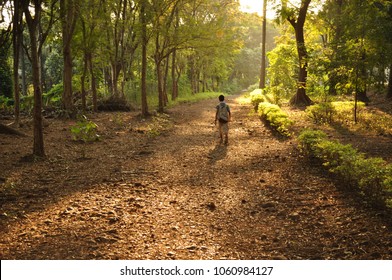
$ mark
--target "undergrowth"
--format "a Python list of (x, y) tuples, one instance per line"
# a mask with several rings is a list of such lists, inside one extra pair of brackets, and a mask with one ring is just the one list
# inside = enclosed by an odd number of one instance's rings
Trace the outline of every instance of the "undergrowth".
[(310, 106), (305, 110), (308, 117), (318, 124), (337, 124), (350, 130), (366, 132), (367, 133), (371, 132), (382, 135), (392, 135), (392, 117), (391, 115), (376, 108), (366, 107), (364, 103), (358, 101), (357, 108), (357, 123), (354, 122), (354, 101), (337, 101), (335, 102), (324, 102)]
[(323, 166), (327, 168), (330, 172), (334, 173), (341, 177), (346, 184), (354, 188), (368, 201), (375, 205), (392, 207), (392, 165), (387, 163), (381, 158), (366, 158), (365, 154), (358, 151), (350, 145), (344, 145), (337, 141), (328, 140), (327, 136), (324, 132), (316, 130), (304, 130), (298, 137), (301, 150), (306, 154), (321, 160)]
[(264, 119), (278, 132), (282, 135), (287, 137), (291, 136), (291, 134), (289, 130), (289, 128), (293, 123), (293, 121), (289, 119), (288, 115), (277, 105), (266, 102), (261, 102), (258, 106), (258, 114)]

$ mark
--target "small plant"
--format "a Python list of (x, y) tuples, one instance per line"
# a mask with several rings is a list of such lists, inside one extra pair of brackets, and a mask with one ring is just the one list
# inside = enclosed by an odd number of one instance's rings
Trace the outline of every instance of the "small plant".
[(284, 112), (281, 109), (278, 105), (273, 104), (266, 102), (261, 102), (258, 107), (258, 111), (260, 116), (263, 118), (274, 128), (282, 135), (287, 137), (290, 136), (289, 128), (293, 123), (293, 121), (289, 119), (288, 115)]
[(85, 143), (90, 142), (98, 141), (101, 137), (97, 134), (97, 130), (98, 126), (93, 122), (87, 119), (87, 117), (83, 115), (80, 119), (75, 125), (70, 128), (73, 140), (77, 141), (81, 141)]
[(148, 126), (147, 135), (152, 138), (159, 136), (163, 132), (171, 128), (172, 126), (172, 122), (169, 115), (161, 113), (158, 114), (152, 117), (152, 121)]

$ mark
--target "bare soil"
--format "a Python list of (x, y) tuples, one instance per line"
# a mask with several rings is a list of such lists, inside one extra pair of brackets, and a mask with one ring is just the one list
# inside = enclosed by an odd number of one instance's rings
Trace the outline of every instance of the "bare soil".
[[(136, 113), (98, 113), (87, 116), (98, 125), (101, 141), (83, 144), (73, 141), (69, 129), (75, 122), (69, 120), (45, 119), (45, 142), (47, 157), (43, 160), (33, 161), (29, 155), (32, 149), (32, 127), (27, 123), (19, 130), (28, 137), (0, 134), (0, 259), (269, 259), (392, 259), (392, 226), (390, 213), (367, 206), (360, 198), (345, 190), (338, 178), (334, 178), (316, 163), (302, 156), (298, 150), (295, 138), (285, 139), (278, 137), (255, 116), (248, 105), (240, 105), (235, 96), (227, 98), (233, 114), (231, 125), (229, 145), (220, 145), (216, 128), (213, 124), (215, 100), (208, 100), (193, 104), (183, 104), (169, 110), (167, 114), (143, 121)], [(354, 140), (370, 152), (379, 153), (390, 161), (392, 151), (390, 137), (378, 136), (361, 141), (360, 136), (350, 135), (350, 141)], [(296, 129), (310, 124), (299, 120)], [(295, 117), (302, 112), (293, 110), (289, 113)]]

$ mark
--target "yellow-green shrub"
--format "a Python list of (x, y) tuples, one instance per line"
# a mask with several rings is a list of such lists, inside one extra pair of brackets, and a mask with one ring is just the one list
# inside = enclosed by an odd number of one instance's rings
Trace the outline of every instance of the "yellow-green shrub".
[(265, 94), (265, 92), (261, 89), (255, 89), (250, 93), (251, 103), (254, 107), (255, 111), (259, 110), (258, 109), (259, 104), (262, 102), (266, 102), (273, 103), (274, 98), (273, 97), (273, 96), (269, 94)]
[(289, 118), (287, 114), (281, 110), (281, 108), (277, 105), (266, 102), (261, 102), (258, 106), (258, 112), (260, 116), (261, 117), (266, 120), (269, 124), (281, 134), (285, 136), (290, 136), (289, 127), (294, 123)]
[[(345, 122), (347, 120), (353, 120), (354, 112), (354, 107), (355, 105), (353, 101), (339, 101), (335, 102), (324, 102), (312, 105), (307, 107), (306, 111), (307, 115), (317, 123)], [(361, 102), (357, 102), (357, 109), (360, 111), (365, 107), (365, 103)]]

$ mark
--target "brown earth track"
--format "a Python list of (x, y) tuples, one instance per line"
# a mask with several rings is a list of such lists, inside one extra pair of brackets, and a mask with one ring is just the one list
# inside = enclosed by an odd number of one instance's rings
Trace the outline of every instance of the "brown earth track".
[[(72, 122), (52, 119), (47, 121), (45, 132), (47, 160), (30, 163), (25, 157), (31, 150), (31, 138), (1, 135), (0, 142), (1, 169), (0, 176), (0, 259), (256, 259), (392, 259), (392, 235), (390, 219), (385, 212), (369, 209), (357, 198), (341, 190), (338, 180), (331, 177), (313, 162), (301, 156), (294, 139), (279, 139), (252, 114), (249, 106), (239, 104), (235, 96), (227, 99), (233, 113), (233, 121), (230, 125), (230, 142), (228, 146), (219, 145), (217, 132), (213, 124), (215, 100), (208, 100), (193, 104), (184, 104), (171, 109), (160, 121), (142, 121), (133, 113), (101, 113), (88, 116), (99, 125), (102, 141), (89, 144), (80, 144), (72, 141), (68, 130)], [(154, 136), (154, 123), (166, 123), (159, 136)], [(31, 129), (25, 126), (23, 132), (28, 134)], [(88, 156), (82, 157), (83, 148)]]

